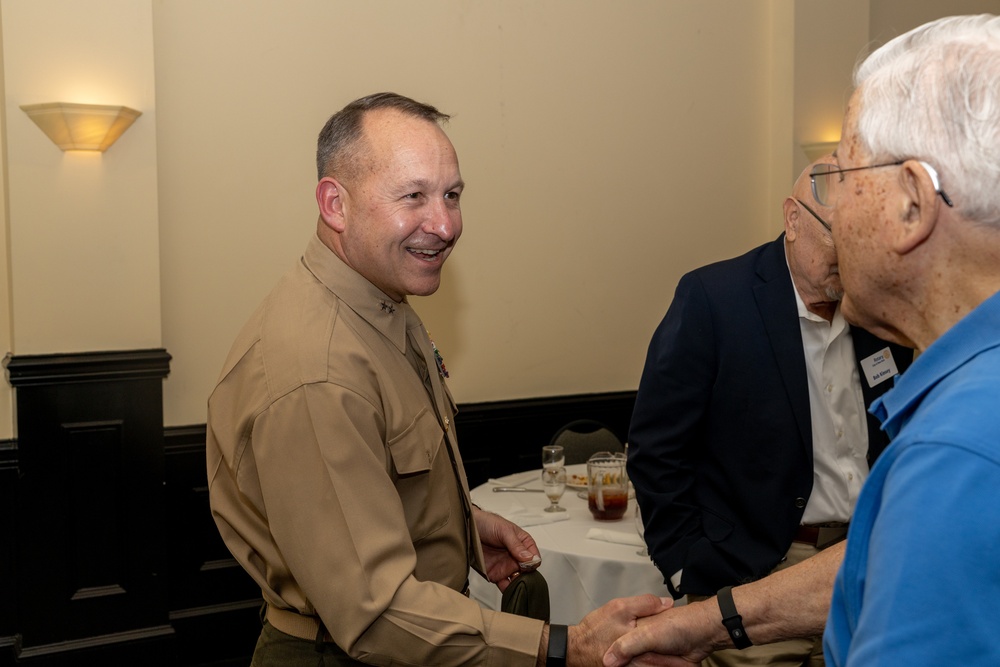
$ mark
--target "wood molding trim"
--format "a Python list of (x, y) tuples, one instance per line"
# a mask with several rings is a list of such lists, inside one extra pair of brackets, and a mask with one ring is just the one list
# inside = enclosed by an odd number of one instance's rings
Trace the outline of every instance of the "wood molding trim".
[(65, 354), (8, 356), (4, 361), (10, 384), (15, 388), (27, 386), (81, 382), (163, 378), (168, 375), (171, 356), (163, 349), (73, 353)]

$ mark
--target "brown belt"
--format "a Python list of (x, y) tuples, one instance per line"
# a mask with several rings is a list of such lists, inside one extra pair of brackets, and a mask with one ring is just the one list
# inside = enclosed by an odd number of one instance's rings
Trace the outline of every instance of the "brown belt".
[(792, 541), (811, 545), (819, 549), (823, 549), (837, 543), (846, 538), (848, 530), (848, 523), (835, 523), (812, 525), (800, 525)]

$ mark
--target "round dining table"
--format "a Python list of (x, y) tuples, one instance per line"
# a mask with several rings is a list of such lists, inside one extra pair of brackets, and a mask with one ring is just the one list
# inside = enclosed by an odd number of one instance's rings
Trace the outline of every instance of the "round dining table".
[[(625, 517), (616, 521), (596, 521), (588, 509), (585, 485), (568, 486), (559, 503), (567, 511), (555, 513), (544, 512), (550, 503), (542, 489), (541, 470), (533, 470), (491, 480), (471, 490), (472, 501), (482, 509), (496, 513), (524, 527), (535, 540), (542, 558), (539, 570), (548, 582), (552, 623), (576, 624), (588, 613), (615, 598), (650, 593), (663, 597), (670, 597), (663, 578), (648, 556), (640, 553), (642, 545), (636, 526), (634, 497), (630, 497)], [(500, 609), (501, 594), (496, 587), (474, 572), (470, 576), (470, 595), (482, 605), (492, 609)], [(568, 479), (579, 481), (586, 478), (586, 465), (567, 466)], [(494, 491), (498, 489), (527, 489)]]

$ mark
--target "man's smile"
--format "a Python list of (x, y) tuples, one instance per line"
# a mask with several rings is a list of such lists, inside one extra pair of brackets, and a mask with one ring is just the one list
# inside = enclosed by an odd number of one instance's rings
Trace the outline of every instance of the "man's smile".
[(427, 262), (433, 261), (437, 259), (442, 250), (437, 250), (418, 248), (408, 247), (407, 251), (417, 257)]

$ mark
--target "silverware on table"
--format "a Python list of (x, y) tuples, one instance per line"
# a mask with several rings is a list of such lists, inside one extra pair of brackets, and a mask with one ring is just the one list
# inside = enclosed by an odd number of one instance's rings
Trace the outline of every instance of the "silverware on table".
[(543, 492), (543, 489), (532, 489), (520, 487), (494, 487), (492, 492), (539, 492), (539, 493)]

